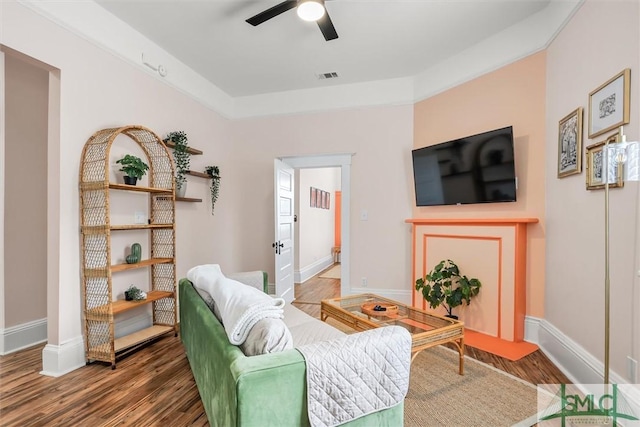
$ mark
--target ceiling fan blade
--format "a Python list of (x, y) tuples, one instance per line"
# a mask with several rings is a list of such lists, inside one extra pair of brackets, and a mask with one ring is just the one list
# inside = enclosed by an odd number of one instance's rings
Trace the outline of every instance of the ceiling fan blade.
[(283, 2), (264, 11), (246, 20), (246, 22), (254, 26), (256, 26), (285, 12), (297, 6), (297, 0), (289, 0)]
[(325, 14), (317, 22), (320, 29), (326, 41), (329, 41), (338, 38), (338, 35), (329, 15), (325, 9)]

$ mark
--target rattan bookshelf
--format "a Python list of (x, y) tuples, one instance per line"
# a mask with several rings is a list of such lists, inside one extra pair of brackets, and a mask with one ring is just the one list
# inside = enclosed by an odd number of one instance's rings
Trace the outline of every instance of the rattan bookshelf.
[[(152, 340), (172, 332), (177, 335), (175, 253), (175, 211), (174, 166), (168, 150), (156, 133), (142, 126), (126, 126), (118, 128), (103, 129), (93, 134), (85, 144), (82, 155), (80, 173), (81, 244), (82, 286), (86, 362), (99, 361), (111, 363), (111, 367), (115, 370), (117, 358)], [(113, 141), (120, 135), (125, 135), (138, 144), (147, 157), (149, 165), (149, 187), (133, 186), (109, 182), (109, 154)], [(149, 224), (110, 225), (110, 191), (134, 191), (149, 194)], [(146, 230), (149, 235), (150, 258), (135, 264), (111, 264), (111, 232), (123, 233), (131, 230)], [(112, 285), (112, 274), (125, 274), (128, 270), (149, 268), (150, 286), (147, 299), (140, 302), (114, 300)], [(152, 304), (153, 326), (116, 338), (114, 333), (116, 320), (115, 315), (148, 304)]]

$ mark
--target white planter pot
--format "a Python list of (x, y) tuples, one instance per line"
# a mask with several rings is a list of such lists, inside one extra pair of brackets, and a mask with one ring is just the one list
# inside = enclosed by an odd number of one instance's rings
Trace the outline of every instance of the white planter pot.
[(183, 198), (185, 197), (186, 193), (187, 186), (187, 182), (185, 180), (179, 188), (176, 185), (176, 197)]

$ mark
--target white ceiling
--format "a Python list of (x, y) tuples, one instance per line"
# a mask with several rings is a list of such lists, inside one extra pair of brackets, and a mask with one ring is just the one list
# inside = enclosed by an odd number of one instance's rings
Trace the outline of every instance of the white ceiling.
[[(490, 37), (522, 21), (549, 6), (549, 0), (327, 0), (326, 7), (340, 37), (335, 40), (325, 41), (316, 23), (303, 22), (292, 9), (254, 28), (244, 20), (276, 4), (282, 0), (117, 0), (96, 0), (100, 5), (163, 48), (230, 96), (237, 97), (414, 76)], [(337, 72), (340, 78), (319, 81), (317, 73)]]

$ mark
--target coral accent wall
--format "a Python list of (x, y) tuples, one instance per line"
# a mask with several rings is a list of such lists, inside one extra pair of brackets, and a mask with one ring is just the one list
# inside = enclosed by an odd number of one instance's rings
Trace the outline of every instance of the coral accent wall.
[[(414, 109), (414, 149), (506, 126), (514, 126), (516, 172), (518, 180), (517, 202), (453, 206), (413, 207), (413, 218), (476, 218), (531, 217), (539, 218), (540, 222), (529, 227), (529, 236), (527, 248), (527, 268), (526, 315), (544, 317), (545, 227), (544, 223), (545, 209), (544, 178), (545, 162), (545, 93), (546, 53), (540, 52), (415, 104)], [(441, 259), (449, 257), (444, 249), (433, 257)], [(476, 277), (476, 273), (460, 265), (465, 274)]]

